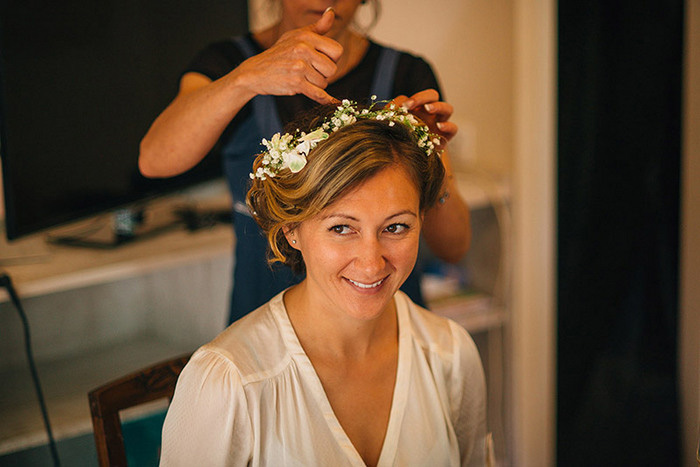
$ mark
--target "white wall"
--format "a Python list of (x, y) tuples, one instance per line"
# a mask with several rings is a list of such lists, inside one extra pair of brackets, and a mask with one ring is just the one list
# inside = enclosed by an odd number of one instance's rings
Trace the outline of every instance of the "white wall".
[(514, 255), (511, 364), (513, 369), (513, 465), (534, 466), (555, 465), (555, 267), (556, 223), (555, 219), (556, 135), (556, 0), (516, 0), (515, 5), (515, 149), (512, 204), (513, 216)]
[(383, 0), (382, 5), (382, 17), (371, 35), (379, 41), (395, 45), (423, 56), (434, 66), (446, 98), (455, 108), (453, 119), (460, 127), (460, 131), (452, 147), (454, 159), (465, 157), (482, 168), (501, 173), (509, 173), (512, 166), (513, 148), (513, 72), (514, 68), (513, 51), (513, 2), (498, 0), (438, 0), (434, 2), (397, 0)]

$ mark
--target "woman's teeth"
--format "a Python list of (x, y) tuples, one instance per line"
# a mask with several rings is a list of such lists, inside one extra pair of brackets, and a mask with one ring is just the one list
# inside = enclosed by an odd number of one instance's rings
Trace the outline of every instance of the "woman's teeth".
[(378, 286), (385, 280), (383, 279), (371, 284), (366, 284), (362, 283), (349, 279), (347, 280), (350, 281), (350, 282), (360, 288), (367, 289), (373, 288)]

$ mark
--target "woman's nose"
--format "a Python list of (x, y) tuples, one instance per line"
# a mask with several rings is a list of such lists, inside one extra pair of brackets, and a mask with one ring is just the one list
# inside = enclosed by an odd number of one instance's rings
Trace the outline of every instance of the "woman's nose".
[(356, 264), (360, 270), (367, 274), (367, 279), (376, 279), (375, 275), (384, 271), (386, 263), (384, 248), (379, 239), (373, 237), (364, 240), (359, 249), (356, 259)]

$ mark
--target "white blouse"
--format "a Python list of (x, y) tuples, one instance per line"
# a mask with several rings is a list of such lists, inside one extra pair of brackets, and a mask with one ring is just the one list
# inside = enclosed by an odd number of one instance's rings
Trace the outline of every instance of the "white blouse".
[[(181, 374), (163, 428), (161, 466), (361, 466), (365, 465), (335, 416), (318, 376), (298, 340), (283, 304), (283, 292), (257, 310), (231, 325), (211, 342), (197, 350)], [(486, 431), (485, 381), (480, 358), (472, 339), (462, 327), (415, 305), (401, 291), (395, 296), (399, 329), (398, 368), (389, 422), (378, 466), (436, 466), (485, 465), (490, 457)]]

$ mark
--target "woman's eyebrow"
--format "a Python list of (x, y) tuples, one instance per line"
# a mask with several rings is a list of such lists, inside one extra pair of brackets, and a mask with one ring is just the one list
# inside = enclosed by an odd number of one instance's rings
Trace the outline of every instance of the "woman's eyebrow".
[[(325, 220), (333, 218), (345, 219), (350, 221), (354, 221), (356, 222), (360, 220), (351, 215), (342, 213), (329, 213), (329, 214), (322, 216), (320, 220)], [(402, 215), (409, 215), (413, 217), (418, 217), (416, 213), (409, 209), (405, 209), (389, 216), (384, 220), (389, 220)]]
[(418, 217), (418, 215), (413, 211), (409, 209), (407, 209), (399, 212), (388, 217), (387, 220), (396, 217), (403, 215), (409, 215), (413, 217)]
[(337, 213), (330, 213), (321, 217), (321, 220), (325, 220), (333, 218), (346, 219), (352, 221), (359, 221), (359, 219), (358, 219), (353, 216), (347, 214)]

